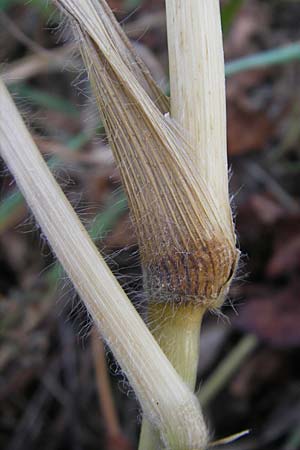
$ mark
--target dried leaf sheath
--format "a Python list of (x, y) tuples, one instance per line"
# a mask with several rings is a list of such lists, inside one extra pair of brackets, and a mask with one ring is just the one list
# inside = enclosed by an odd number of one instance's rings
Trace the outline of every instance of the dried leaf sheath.
[(158, 104), (162, 98), (147, 77), (146, 84), (141, 66), (133, 64), (134, 56), (128, 56), (129, 47), (120, 46), (120, 30), (116, 31), (117, 23), (109, 20), (106, 3), (92, 0), (78, 3), (70, 0), (59, 0), (60, 4), (72, 15), (76, 33), (82, 44), (82, 52), (105, 124), (108, 136), (116, 158), (129, 199), (138, 235), (141, 256), (145, 277), (145, 288), (151, 298), (161, 302), (170, 299), (179, 302), (190, 301), (204, 303), (211, 307), (216, 306), (234, 272), (237, 259), (233, 229), (227, 215), (218, 210), (215, 199), (189, 160), (188, 145), (172, 121), (161, 112), (164, 105)]
[[(69, 13), (76, 10), (78, 19), (73, 24), (79, 26), (78, 34), (75, 31), (75, 35), (78, 39), (82, 34), (79, 24), (84, 25), (84, 18), (90, 17), (90, 25), (93, 29), (99, 22), (100, 17), (104, 28), (110, 43), (114, 48), (118, 52), (122, 55), (122, 59), (125, 64), (158, 107), (162, 113), (168, 112), (169, 108), (169, 99), (161, 90), (153, 79), (148, 69), (136, 52), (126, 35), (121, 28), (111, 10), (106, 2), (90, 1), (84, 2), (64, 1), (56, 0), (62, 9)], [(82, 30), (86, 29), (85, 26)]]

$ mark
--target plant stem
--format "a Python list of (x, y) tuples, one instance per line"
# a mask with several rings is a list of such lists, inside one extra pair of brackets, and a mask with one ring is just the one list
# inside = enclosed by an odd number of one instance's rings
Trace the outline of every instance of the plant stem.
[[(135, 54), (104, 0), (58, 0), (59, 4), (71, 17), (75, 32), (82, 42), (82, 52), (112, 148), (116, 157), (136, 227), (143, 270), (145, 291), (152, 302), (148, 316), (155, 315), (162, 334), (158, 336), (164, 351), (187, 379), (186, 387), (195, 379), (198, 355), (198, 334), (204, 309), (218, 307), (222, 303), (235, 269), (238, 257), (229, 203), (226, 151), (225, 82), (219, 0), (190, 1), (168, 0), (167, 7), (170, 48), (171, 94), (172, 101), (171, 118), (166, 117), (166, 102)], [(181, 431), (170, 436), (161, 444), (173, 450), (182, 448)], [(197, 332), (188, 333), (187, 310), (182, 305), (192, 304)], [(203, 421), (203, 436), (194, 444), (195, 449), (204, 445), (207, 438), (207, 431)], [(182, 355), (186, 348), (193, 348), (185, 359)], [(176, 348), (170, 350), (171, 339), (176, 341)], [(171, 309), (165, 318), (164, 313), (168, 303)], [(200, 63), (206, 64), (198, 77)], [(200, 43), (196, 48), (196, 54), (192, 49), (200, 38)], [(185, 138), (175, 122), (186, 132)], [(160, 428), (152, 419), (152, 426)], [(193, 345), (185, 345), (191, 339)], [(186, 433), (194, 433), (191, 427)]]
[(191, 158), (199, 175), (206, 182), (219, 205), (219, 214), (227, 213), (227, 218), (231, 224), (231, 213), (229, 204), (226, 133), (226, 108), (224, 60), (220, 9), (219, 0), (166, 0), (169, 61), (171, 104), (171, 116), (176, 119), (191, 144)]
[(105, 339), (128, 378), (138, 397), (144, 411), (160, 430), (165, 445), (174, 450), (201, 449), (207, 444), (207, 436), (202, 414), (199, 404), (190, 390), (182, 381), (162, 351), (100, 255), (50, 171), (35, 145), (3, 83), (0, 82), (0, 146), (1, 154), (15, 178), (23, 194), (56, 255), (60, 261)]
[[(189, 155), (197, 177), (203, 180), (216, 201), (217, 213), (223, 220), (225, 236), (232, 234), (232, 222), (228, 191), (226, 135), (225, 76), (219, 0), (166, 0), (171, 100), (171, 117), (177, 121), (190, 144)], [(185, 382), (193, 389), (195, 388), (199, 350), (199, 336), (202, 319), (209, 298), (190, 304), (193, 300), (188, 298), (178, 306), (174, 304), (162, 304), (149, 303), (149, 326), (161, 347)], [(156, 450), (161, 447), (154, 431), (148, 423), (143, 422), (139, 450)], [(210, 268), (209, 279), (214, 280), (216, 268)], [(175, 272), (170, 275), (170, 279), (174, 276), (180, 278), (180, 274)], [(186, 272), (189, 273), (189, 268), (185, 266)]]
[(205, 310), (197, 305), (188, 303), (180, 305), (166, 304), (151, 302), (148, 309), (148, 325), (154, 336), (168, 358), (179, 374), (190, 388), (194, 390), (195, 386), (198, 362), (199, 346), (199, 335), (202, 318)]
[[(151, 302), (148, 308), (148, 324), (149, 328), (171, 363), (186, 384), (194, 391), (196, 382), (200, 339), (200, 328), (204, 312), (204, 308), (199, 308), (199, 305), (188, 304), (176, 305)], [(159, 437), (159, 433), (154, 429), (148, 420), (144, 420), (142, 425), (139, 450), (151, 450), (160, 448), (162, 444)]]

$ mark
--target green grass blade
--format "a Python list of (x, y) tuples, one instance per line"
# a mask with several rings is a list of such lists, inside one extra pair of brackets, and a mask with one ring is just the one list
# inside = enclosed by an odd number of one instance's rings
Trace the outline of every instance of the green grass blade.
[(231, 0), (231, 1), (223, 6), (221, 12), (222, 27), (223, 31), (224, 34), (228, 33), (233, 22), (239, 10), (243, 3), (243, 0)]
[(225, 68), (226, 76), (230, 76), (240, 72), (252, 69), (267, 67), (274, 65), (278, 65), (287, 63), (296, 60), (300, 60), (300, 43), (295, 43), (283, 47), (259, 53), (232, 61), (227, 63)]
[(0, 11), (4, 11), (8, 9), (9, 7), (14, 5), (20, 2), (18, 1), (20, 0), (0, 0)]
[(33, 104), (43, 107), (61, 112), (68, 115), (72, 117), (79, 117), (79, 112), (72, 103), (65, 99), (59, 96), (55, 95), (49, 93), (39, 89), (33, 88), (25, 84), (13, 84), (8, 88), (12, 94), (16, 94), (29, 100)]
[(123, 214), (127, 209), (127, 199), (123, 191), (122, 191), (117, 194), (112, 194), (109, 199), (106, 208), (103, 212), (98, 214), (94, 219), (90, 228), (89, 233), (93, 240), (99, 240), (103, 239), (106, 235), (116, 223), (121, 214)]
[[(28, 5), (37, 9), (45, 19), (49, 19), (55, 12), (57, 15), (57, 9), (53, 7), (53, 5), (49, 2), (47, 2), (43, 0), (31, 0), (29, 4), (27, 1)], [(9, 9), (9, 7), (11, 7), (18, 4), (23, 4), (24, 6), (24, 0), (0, 0), (0, 11), (5, 11)]]
[(0, 234), (4, 232), (9, 226), (10, 221), (13, 216), (18, 212), (19, 208), (23, 206), (24, 202), (24, 200), (22, 194), (17, 190), (15, 190), (15, 191), (7, 196), (0, 204)]

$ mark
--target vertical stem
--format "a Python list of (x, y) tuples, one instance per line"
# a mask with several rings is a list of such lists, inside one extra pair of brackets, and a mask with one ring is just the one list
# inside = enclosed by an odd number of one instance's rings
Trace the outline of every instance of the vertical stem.
[(196, 381), (199, 350), (199, 336), (201, 323), (204, 311), (199, 305), (187, 304), (178, 305), (157, 303), (152, 302), (149, 306), (148, 316), (149, 328), (171, 363), (176, 369), (178, 373), (189, 387), (194, 390)]
[[(175, 369), (192, 391), (194, 392), (196, 381), (200, 339), (200, 329), (203, 315), (205, 310), (198, 305), (186, 304), (179, 305), (150, 302), (148, 310), (148, 325), (154, 336)], [(141, 432), (139, 450), (158, 450), (162, 445), (159, 434), (147, 420), (143, 420)]]
[[(178, 122), (190, 144), (190, 156), (197, 175), (201, 177), (209, 188), (216, 202), (218, 214), (224, 214), (226, 223), (231, 227), (232, 223), (228, 192), (226, 137), (226, 116), (225, 75), (220, 12), (219, 0), (166, 0), (171, 98), (171, 116)], [(199, 350), (199, 335), (204, 308), (187, 304), (178, 306), (151, 304), (149, 308), (150, 329), (165, 353), (185, 382), (194, 390), (195, 384)], [(148, 422), (144, 421), (142, 430), (139, 450), (157, 450), (160, 446), (158, 436)]]
[(179, 124), (186, 133), (187, 137), (191, 143), (191, 158), (198, 172), (209, 187), (222, 212), (225, 207), (230, 223), (231, 217), (228, 196), (227, 156), (226, 143), (226, 114), (225, 75), (221, 23), (219, 0), (166, 0), (169, 62), (171, 97), (171, 115)]

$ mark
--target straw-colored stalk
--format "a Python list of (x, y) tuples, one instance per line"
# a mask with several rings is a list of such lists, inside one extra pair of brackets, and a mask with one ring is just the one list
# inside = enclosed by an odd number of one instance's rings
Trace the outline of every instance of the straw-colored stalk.
[[(219, 4), (218, 0), (167, 0), (167, 12), (171, 81), (171, 117), (165, 114), (168, 108), (166, 100), (135, 53), (104, 0), (58, 0), (58, 4), (70, 15), (75, 35), (80, 43), (82, 53), (112, 148), (119, 167), (130, 205), (137, 232), (144, 278), (144, 287), (149, 303), (149, 327), (174, 366), (190, 387), (194, 390), (199, 349), (199, 331), (203, 314), (206, 309), (219, 307), (223, 302), (235, 270), (238, 258), (229, 202), (226, 150), (225, 84)], [(143, 428), (141, 449), (152, 449), (159, 445), (152, 428), (147, 425)]]
[(53, 177), (26, 128), (4, 84), (0, 80), (0, 150), (3, 157), (56, 255), (69, 276), (95, 322), (128, 378), (140, 401), (143, 410), (153, 425), (159, 429), (164, 443), (167, 448), (182, 450), (204, 448), (207, 441), (207, 434), (200, 407), (194, 395), (182, 381), (158, 345), (95, 247), (71, 206)]
[(213, 196), (218, 209), (218, 214), (222, 215), (227, 222), (228, 226), (232, 226), (232, 222), (228, 191), (227, 149), (226, 140), (226, 107), (224, 58), (221, 25), (220, 0), (166, 0), (169, 64), (171, 99), (171, 115), (182, 127), (192, 145), (191, 157), (199, 175), (205, 183)]
[[(193, 163), (195, 172), (206, 183), (206, 188), (214, 198), (216, 211), (228, 225), (228, 229), (233, 229), (228, 190), (226, 134), (225, 76), (219, 0), (166, 0), (171, 100), (170, 115), (180, 126), (190, 144), (189, 155)], [(201, 323), (206, 307), (197, 302), (190, 304), (188, 297), (185, 302), (172, 308), (172, 312), (160, 314), (160, 305), (152, 301), (149, 314), (157, 316), (155, 321), (150, 320), (150, 325), (160, 345), (178, 372), (191, 388), (195, 388), (199, 350), (199, 334)], [(140, 450), (151, 450), (159, 447), (158, 437), (148, 422), (143, 422)], [(221, 306), (227, 292), (222, 292), (216, 303), (208, 306)], [(206, 252), (212, 251), (213, 257), (219, 258), (210, 242)], [(218, 277), (211, 266), (211, 283)], [(231, 231), (232, 242), (234, 242), (233, 231)]]

